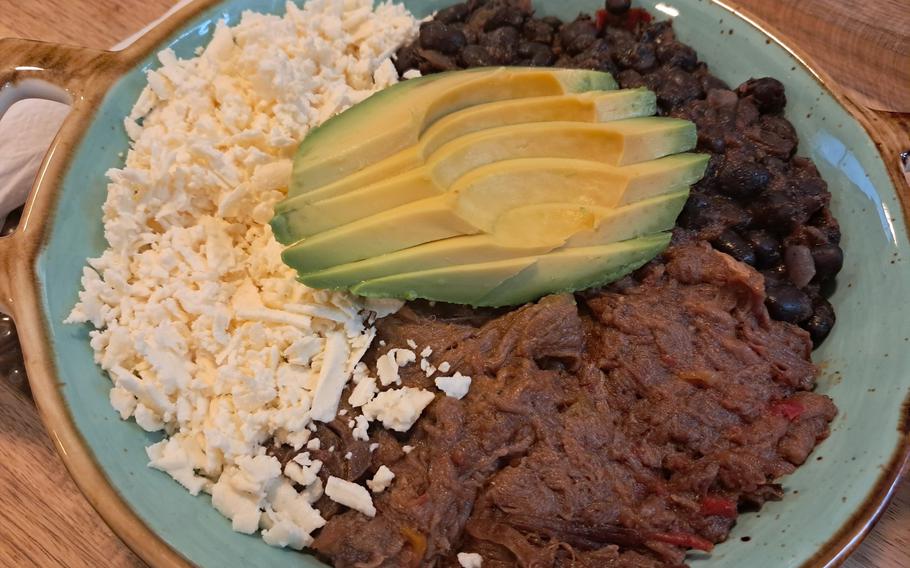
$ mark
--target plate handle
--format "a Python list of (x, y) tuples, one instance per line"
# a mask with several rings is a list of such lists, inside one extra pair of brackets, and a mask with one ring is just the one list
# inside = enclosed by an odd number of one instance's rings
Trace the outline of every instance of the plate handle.
[[(93, 112), (94, 100), (88, 94), (99, 92), (94, 82), (119, 65), (113, 53), (104, 51), (15, 38), (0, 39), (0, 119), (14, 103), (25, 99), (36, 98), (54, 101), (69, 105), (72, 109), (61, 127), (61, 131), (77, 117)], [(27, 200), (17, 229), (9, 236), (0, 238), (0, 310), (15, 317), (17, 280), (22, 277), (30, 277), (28, 263), (42, 233), (41, 227), (45, 219), (33, 214), (38, 191), (46, 172), (49, 159), (53, 153), (49, 152), (43, 162)]]

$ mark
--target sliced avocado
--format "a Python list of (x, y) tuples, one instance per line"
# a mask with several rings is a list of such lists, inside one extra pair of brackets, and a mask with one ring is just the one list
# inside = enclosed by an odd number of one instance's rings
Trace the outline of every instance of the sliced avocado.
[[(283, 254), (286, 263), (303, 274), (400, 250), (443, 238), (493, 231), (498, 218), (513, 208), (542, 203), (561, 203), (611, 208), (619, 205), (630, 188), (648, 196), (655, 196), (684, 189), (697, 180), (687, 176), (692, 170), (691, 160), (676, 159), (658, 159), (646, 170), (615, 167), (588, 161), (557, 158), (509, 160), (482, 167), (463, 177), (448, 192), (393, 208), (331, 229), (303, 239), (290, 246)], [(303, 227), (278, 225), (277, 217), (273, 221), (279, 241), (285, 234), (301, 234)], [(650, 188), (647, 182), (666, 185)], [(641, 181), (633, 175), (645, 176), (646, 181)], [(295, 218), (281, 217), (281, 222)]]
[(437, 184), (427, 169), (422, 167), (402, 173), (387, 180), (380, 181), (354, 192), (320, 201), (308, 202), (310, 194), (302, 194), (278, 204), (275, 209), (275, 214), (270, 222), (274, 235), (279, 242), (286, 245), (316, 234), (321, 233), (393, 208), (443, 193), (444, 189)]
[[(479, 131), (504, 126), (533, 122), (569, 121), (582, 122), (606, 122), (629, 118), (650, 116), (656, 113), (656, 95), (646, 88), (609, 91), (596, 91), (558, 96), (533, 97), (499, 101), (466, 108), (441, 118), (424, 132), (417, 143), (354, 173), (315, 190), (305, 192), (306, 202), (313, 202), (341, 195), (379, 181), (385, 180), (422, 165), (433, 152), (443, 145), (459, 137)], [(279, 204), (278, 212), (294, 206)]]
[(590, 161), (558, 158), (510, 160), (479, 168), (460, 179), (445, 196), (455, 195), (454, 207), (456, 215), (483, 231), (492, 233), (498, 219), (512, 209), (524, 206), (547, 203), (561, 203), (611, 208), (639, 200), (629, 198), (630, 193), (646, 198), (686, 189), (700, 178), (705, 159), (695, 154), (687, 154), (691, 159), (673, 156), (647, 162), (647, 167), (633, 166), (616, 167)]
[(299, 146), (296, 154), (290, 190), (291, 195), (316, 189), (370, 165), (416, 143), (421, 133), (440, 118), (463, 108), (499, 100), (556, 95), (595, 90), (613, 90), (617, 85), (608, 73), (585, 70), (499, 67), (437, 74), (402, 82), (376, 93), (363, 102), (332, 118), (310, 132)]
[(504, 160), (520, 158), (571, 158), (621, 166), (642, 162), (681, 152), (685, 152), (694, 148), (697, 140), (694, 122), (679, 119), (662, 117), (645, 117), (599, 123), (562, 122), (526, 123), (490, 129), (463, 136), (438, 148), (426, 162), (440, 186), (448, 186), (470, 171), (485, 165)]
[(628, 274), (647, 263), (668, 246), (671, 238), (670, 231), (606, 245), (562, 249), (539, 256), (537, 261), (512, 278), (504, 281), (475, 304), (479, 306), (501, 306), (522, 304), (548, 294), (578, 291), (612, 282)]
[(592, 212), (576, 208), (561, 215), (552, 216), (536, 227), (532, 234), (513, 235), (509, 234), (499, 235), (483, 234), (446, 238), (363, 260), (331, 267), (324, 270), (300, 275), (299, 280), (309, 286), (317, 288), (348, 288), (363, 281), (401, 273), (419, 271), (446, 266), (502, 260), (542, 254), (560, 246), (572, 235), (593, 230), (596, 220)]
[(615, 208), (584, 206), (565, 203), (548, 203), (524, 206), (508, 211), (498, 218), (494, 225), (493, 235), (507, 235), (516, 242), (525, 242), (536, 237), (541, 228), (563, 218), (581, 218), (585, 216), (593, 217), (593, 223), (587, 226), (581, 226), (565, 238), (561, 248), (596, 246), (632, 239), (640, 236), (664, 231), (672, 228), (689, 195), (688, 188), (676, 191)]
[(441, 267), (488, 262), (541, 254), (560, 248), (605, 245), (671, 229), (688, 196), (688, 190), (683, 190), (613, 209), (573, 205), (562, 203), (550, 203), (521, 207), (506, 213), (495, 223), (493, 234), (483, 234), (448, 238), (351, 263), (344, 264), (309, 274), (300, 274), (300, 282), (315, 288), (349, 288), (361, 282), (396, 274), (428, 270)]
[(538, 257), (529, 256), (521, 258), (443, 268), (395, 275), (366, 281), (352, 288), (353, 293), (368, 297), (392, 297), (409, 300), (420, 298), (474, 305), (478, 298), (482, 298), (493, 291), (503, 282), (533, 265)]
[[(404, 204), (450, 192), (463, 193), (458, 201), (459, 213), (472, 220), (486, 218), (479, 227), (489, 231), (491, 219), (502, 211), (507, 196), (512, 197), (509, 203), (528, 204), (543, 201), (568, 201), (610, 206), (626, 203), (690, 185), (701, 178), (707, 163), (708, 155), (684, 153), (617, 168), (588, 159), (609, 156), (609, 144), (603, 144), (599, 154), (596, 147), (587, 147), (581, 142), (573, 153), (572, 143), (558, 144), (559, 136), (554, 135), (553, 156), (566, 156), (516, 159), (504, 159), (483, 166), (485, 159), (482, 155), (475, 160), (479, 166), (448, 186), (434, 173), (441, 170), (431, 164), (343, 195), (311, 204), (305, 203), (294, 209), (277, 211), (271, 222), (276, 239), (285, 245)], [(576, 190), (572, 198), (543, 197), (556, 192), (564, 192), (571, 184)], [(304, 202), (308, 196), (302, 195), (289, 201)], [(474, 160), (474, 150), (467, 148), (465, 154)], [(654, 141), (651, 146), (660, 146), (660, 141)], [(483, 152), (482, 145), (477, 147), (477, 152)]]
[(681, 153), (646, 162), (629, 165), (622, 168), (624, 173), (629, 176), (630, 182), (618, 205), (624, 205), (652, 197), (666, 192), (668, 188), (687, 188), (699, 181), (704, 175), (710, 156), (709, 154), (691, 153)]
[(283, 261), (301, 274), (317, 271), (331, 266), (356, 261), (428, 242), (460, 235), (474, 234), (478, 232), (476, 228), (452, 213), (451, 199), (430, 198), (401, 206), (302, 240), (287, 248), (282, 253)]
[(429, 270), (399, 274), (365, 281), (351, 288), (353, 293), (371, 297), (394, 297), (404, 299), (420, 298), (482, 306), (502, 306), (522, 303), (549, 293), (579, 290), (614, 280), (642, 265), (659, 253), (669, 243), (670, 233), (661, 233), (618, 243), (593, 247), (563, 249), (535, 256), (489, 262), (441, 267)]

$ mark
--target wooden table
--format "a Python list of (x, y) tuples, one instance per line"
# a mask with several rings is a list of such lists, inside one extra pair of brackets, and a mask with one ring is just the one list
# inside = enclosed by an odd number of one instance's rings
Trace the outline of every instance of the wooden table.
[[(0, 567), (52, 566), (140, 566), (144, 565), (109, 529), (80, 494), (56, 454), (20, 378), (11, 380), (0, 377)], [(878, 75), (890, 77), (891, 85), (882, 87), (882, 109), (898, 100), (895, 88), (903, 85), (910, 68), (902, 57), (910, 24), (910, 12), (902, 18), (893, 16), (899, 4), (906, 8), (906, 0), (871, 0), (860, 4), (839, 0), (740, 0), (736, 5), (770, 23), (792, 44), (804, 47), (818, 67), (855, 89), (856, 99), (875, 105), (876, 92), (868, 90), (869, 81), (856, 81), (868, 71), (867, 56), (858, 52), (871, 44), (869, 39), (856, 42), (848, 51), (833, 49), (830, 23), (834, 14), (851, 19), (858, 15), (846, 11), (855, 9), (870, 22), (881, 26), (881, 30), (872, 34), (880, 60), (884, 49), (895, 48), (894, 71)], [(0, 0), (0, 36), (15, 36), (104, 48), (130, 35), (168, 10), (173, 0)], [(882, 568), (910, 566), (910, 479), (899, 490), (894, 502), (871, 536), (846, 564), (851, 568), (868, 567)], [(898, 149), (910, 150), (910, 115), (864, 111), (866, 120), (882, 132), (883, 150), (889, 160), (896, 159)]]

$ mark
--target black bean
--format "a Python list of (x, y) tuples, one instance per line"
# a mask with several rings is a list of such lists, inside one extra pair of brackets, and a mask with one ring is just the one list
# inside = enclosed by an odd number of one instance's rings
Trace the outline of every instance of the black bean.
[(469, 13), (469, 9), (466, 3), (457, 3), (441, 10), (434, 16), (434, 20), (447, 24), (458, 22), (463, 22)]
[(397, 71), (401, 76), (406, 70), (416, 69), (420, 63), (420, 59), (417, 53), (417, 47), (416, 42), (411, 44), (403, 46), (397, 51), (394, 63)]
[(753, 266), (756, 266), (756, 255), (751, 245), (737, 233), (731, 230), (725, 230), (720, 236), (712, 241), (713, 246), (718, 250), (731, 256), (737, 260)]
[(520, 42), (518, 48), (518, 56), (526, 60), (528, 65), (533, 66), (538, 66), (542, 67), (551, 65), (555, 59), (555, 55), (548, 45), (535, 42)]
[(631, 67), (638, 72), (643, 73), (653, 68), (657, 63), (657, 58), (653, 44), (647, 43), (637, 43), (630, 52)]
[(423, 49), (419, 49), (418, 53), (423, 60), (418, 68), (422, 74), (428, 74), (441, 71), (449, 71), (458, 69), (458, 65), (452, 57), (435, 50)]
[(699, 229), (707, 225), (709, 221), (707, 214), (711, 204), (709, 199), (705, 196), (699, 193), (691, 193), (678, 219), (678, 224), (685, 228), (692, 229)]
[(744, 199), (752, 198), (767, 187), (771, 179), (768, 170), (761, 165), (753, 162), (743, 161), (736, 161), (728, 156), (717, 175), (717, 184), (720, 191), (732, 197)]
[(697, 70), (695, 76), (697, 77), (704, 92), (708, 92), (713, 89), (729, 89), (729, 87), (726, 83), (709, 72), (706, 69), (699, 73)]
[(800, 207), (782, 191), (766, 191), (760, 198), (749, 204), (749, 208), (757, 222), (763, 227), (780, 235), (787, 234), (802, 222), (803, 215)]
[(579, 19), (563, 26), (559, 33), (560, 42), (564, 50), (571, 55), (575, 55), (582, 52), (596, 40), (597, 32), (595, 23), (589, 19)]
[(783, 117), (768, 115), (762, 115), (759, 128), (753, 127), (747, 131), (747, 136), (761, 148), (764, 152), (783, 159), (791, 158), (796, 149), (798, 141), (796, 132), (791, 123)]
[(626, 89), (644, 87), (645, 83), (641, 75), (637, 72), (631, 69), (627, 69), (619, 73), (616, 78), (622, 88)]
[(681, 68), (690, 72), (694, 70), (698, 62), (696, 52), (691, 47), (676, 41), (671, 42), (663, 42), (657, 45), (656, 54), (661, 63)]
[(556, 30), (562, 27), (563, 23), (561, 19), (557, 17), (553, 16), (546, 16), (540, 20), (551, 26), (555, 30)]
[(781, 111), (785, 106), (787, 101), (783, 84), (776, 79), (769, 77), (763, 78), (751, 79), (739, 86), (737, 90), (741, 97), (752, 96), (762, 113), (776, 113)]
[(490, 55), (497, 64), (506, 65), (513, 63), (517, 56), (517, 52), (519, 40), (519, 32), (514, 27), (500, 27), (489, 33), (483, 35), (480, 40), (480, 44), (487, 49)]
[(653, 77), (656, 82), (656, 92), (659, 106), (665, 111), (676, 108), (694, 99), (700, 98), (703, 94), (700, 83), (695, 79), (693, 75), (677, 68), (662, 68), (660, 72), (652, 73), (647, 77)]
[(617, 69), (610, 54), (610, 49), (606, 41), (602, 38), (598, 38), (592, 44), (581, 53), (574, 57), (574, 62), (573, 67), (581, 69), (588, 69), (607, 72), (616, 75)]
[(419, 38), (420, 44), (424, 49), (435, 50), (448, 55), (455, 54), (467, 44), (465, 35), (459, 30), (438, 22), (431, 21), (421, 24)]
[(552, 43), (554, 36), (554, 27), (550, 24), (542, 20), (536, 19), (530, 19), (523, 25), (522, 34), (525, 39), (531, 42), (542, 43), (548, 45)]
[(672, 22), (668, 20), (656, 21), (644, 27), (641, 31), (640, 40), (648, 42), (656, 42), (671, 41), (675, 40), (675, 35), (672, 26)]
[(463, 49), (459, 55), (459, 60), (462, 65), (469, 68), (490, 66), (496, 64), (495, 60), (485, 47), (478, 45), (468, 45)]
[(834, 309), (828, 301), (822, 298), (817, 298), (814, 304), (813, 314), (806, 320), (803, 326), (809, 333), (815, 347), (819, 346), (829, 334), (833, 327), (836, 321)]
[(769, 287), (767, 291), (766, 305), (770, 314), (774, 319), (791, 323), (799, 323), (809, 318), (813, 312), (812, 303), (808, 296), (803, 292), (791, 285), (782, 284)]
[(828, 280), (834, 277), (839, 273), (843, 266), (843, 251), (837, 244), (824, 244), (812, 249), (811, 253), (814, 260), (818, 279), (822, 281)]
[(605, 9), (610, 13), (616, 15), (622, 15), (630, 9), (631, 4), (631, 0), (605, 0)]
[(780, 242), (774, 236), (763, 230), (756, 230), (746, 233), (746, 239), (751, 245), (755, 253), (757, 265), (762, 268), (775, 266), (779, 264), (782, 258)]
[(525, 16), (521, 11), (513, 7), (502, 7), (484, 24), (484, 31), (488, 32), (504, 26), (510, 26), (516, 28), (520, 28), (524, 22)]
[(814, 214), (810, 220), (811, 225), (819, 229), (825, 236), (828, 243), (839, 244), (841, 239), (841, 233), (839, 225), (830, 210), (827, 206), (823, 206)]

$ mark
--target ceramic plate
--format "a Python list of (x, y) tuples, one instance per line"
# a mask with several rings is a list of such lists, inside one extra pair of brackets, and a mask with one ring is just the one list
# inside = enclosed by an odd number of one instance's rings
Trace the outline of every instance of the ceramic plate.
[[(801, 136), (800, 154), (813, 158), (833, 195), (832, 207), (843, 228), (846, 262), (832, 300), (839, 319), (833, 333), (814, 356), (824, 369), (817, 390), (834, 398), (840, 410), (829, 438), (817, 448), (806, 465), (783, 480), (787, 495), (782, 502), (768, 503), (760, 513), (743, 515), (728, 541), (709, 555), (693, 555), (693, 567), (736, 566), (743, 568), (834, 563), (858, 542), (890, 493), (904, 459), (903, 403), (910, 386), (910, 315), (903, 300), (910, 296), (907, 229), (894, 187), (871, 138), (815, 76), (776, 41), (722, 5), (700, 0), (640, 3), (659, 17), (673, 18), (678, 38), (694, 47), (713, 72), (733, 86), (756, 76), (774, 76), (787, 86), (787, 115)], [(22, 49), (45, 60), (25, 63), (49, 70), (40, 75), (79, 91), (74, 119), (66, 125), (49, 157), (19, 234), (1, 247), (1, 260), (14, 268), (0, 287), (0, 297), (12, 308), (22, 335), (30, 379), (47, 425), (79, 485), (118, 533), (152, 565), (191, 563), (220, 568), (251, 566), (318, 566), (318, 561), (295, 552), (269, 547), (258, 538), (231, 532), (230, 523), (213, 509), (207, 496), (193, 497), (165, 474), (148, 468), (145, 447), (159, 438), (119, 419), (108, 403), (109, 380), (94, 363), (87, 328), (61, 324), (76, 300), (85, 259), (98, 256), (105, 247), (101, 218), (108, 168), (120, 166), (128, 146), (122, 123), (145, 84), (145, 71), (156, 66), (155, 52), (170, 45), (180, 57), (191, 57), (195, 49), (206, 44), (218, 18), (236, 24), (243, 9), (281, 13), (284, 1), (228, 0), (220, 3), (202, 2), (177, 14), (125, 53), (114, 56), (72, 51), (72, 58), (81, 62), (83, 78), (96, 76), (95, 88), (77, 89), (71, 75), (56, 71), (53, 49)], [(538, 12), (568, 18), (600, 7), (595, 0), (536, 0)], [(405, 1), (419, 18), (451, 2), (447, 0)]]

